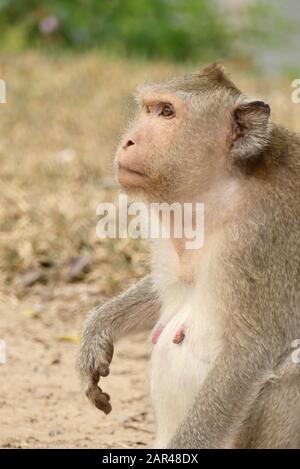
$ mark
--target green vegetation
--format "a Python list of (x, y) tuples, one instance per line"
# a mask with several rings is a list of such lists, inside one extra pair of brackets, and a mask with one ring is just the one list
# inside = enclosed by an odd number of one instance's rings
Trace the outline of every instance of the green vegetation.
[[(93, 48), (100, 48), (126, 57), (136, 55), (146, 58), (162, 58), (174, 61), (180, 61), (200, 58), (204, 61), (220, 57), (225, 58), (235, 53), (237, 48), (236, 39), (238, 34), (237, 27), (233, 28), (227, 16), (213, 0), (25, 0), (0, 0), (0, 42), (2, 49), (15, 50), (36, 46), (77, 50), (87, 50)], [(255, 25), (257, 15), (249, 15), (250, 24), (244, 24), (245, 33), (250, 30), (253, 38), (256, 34)]]

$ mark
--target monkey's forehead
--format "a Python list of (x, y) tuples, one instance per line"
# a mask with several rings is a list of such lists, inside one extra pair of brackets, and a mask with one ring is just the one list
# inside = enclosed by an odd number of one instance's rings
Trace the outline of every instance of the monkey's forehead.
[[(138, 86), (136, 91), (137, 95), (142, 95), (151, 91), (156, 92), (170, 92), (174, 93), (179, 92), (193, 92), (197, 91), (199, 92), (204, 91), (207, 87), (208, 83), (206, 77), (199, 72), (195, 72), (189, 74), (175, 77), (167, 81), (160, 82), (156, 83), (148, 83)], [(213, 85), (210, 83), (210, 87)]]
[(134, 95), (135, 99), (138, 103), (145, 102), (166, 101), (167, 103), (171, 99), (176, 101), (177, 100), (186, 98), (186, 94), (180, 90), (173, 90), (166, 84), (147, 84), (138, 87)]

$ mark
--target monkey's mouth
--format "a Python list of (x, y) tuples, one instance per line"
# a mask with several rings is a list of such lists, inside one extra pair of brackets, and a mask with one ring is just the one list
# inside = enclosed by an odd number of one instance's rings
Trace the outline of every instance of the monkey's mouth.
[(120, 163), (118, 163), (118, 169), (119, 171), (123, 171), (138, 175), (139, 176), (144, 177), (147, 176), (143, 173), (137, 170), (125, 165), (123, 165)]

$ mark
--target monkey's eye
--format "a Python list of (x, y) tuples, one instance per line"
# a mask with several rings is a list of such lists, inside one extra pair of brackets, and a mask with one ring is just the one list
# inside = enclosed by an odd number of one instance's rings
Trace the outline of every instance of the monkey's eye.
[(170, 118), (175, 116), (175, 112), (174, 107), (170, 104), (166, 103), (161, 106), (161, 111), (160, 109), (159, 115), (168, 118)]

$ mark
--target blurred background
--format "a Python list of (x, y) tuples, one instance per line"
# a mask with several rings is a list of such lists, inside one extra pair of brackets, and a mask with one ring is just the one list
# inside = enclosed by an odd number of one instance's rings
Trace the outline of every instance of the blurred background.
[(89, 407), (81, 395), (74, 368), (82, 319), (91, 307), (118, 291), (147, 271), (147, 244), (136, 240), (99, 240), (96, 236), (96, 207), (100, 202), (117, 200), (118, 190), (113, 177), (111, 163), (119, 138), (132, 111), (131, 95), (137, 85), (147, 81), (160, 80), (196, 69), (211, 61), (222, 61), (239, 87), (249, 94), (269, 102), (274, 120), (295, 130), (300, 130), (300, 105), (291, 103), (292, 81), (300, 76), (300, 2), (296, 0), (214, 0), (0, 0), (0, 79), (5, 80), (7, 89), (6, 103), (0, 105), (0, 338), (7, 342), (7, 364), (0, 367), (1, 384), (0, 395), (1, 432), (0, 446), (7, 447), (100, 447), (140, 447), (151, 444), (153, 436), (153, 421), (146, 383), (147, 361), (143, 336), (121, 343), (107, 387), (112, 396), (115, 413), (107, 419)]

